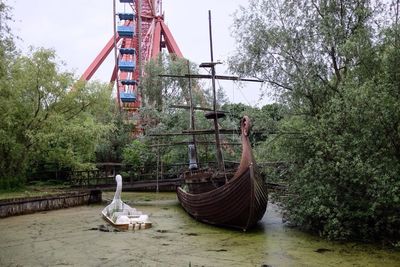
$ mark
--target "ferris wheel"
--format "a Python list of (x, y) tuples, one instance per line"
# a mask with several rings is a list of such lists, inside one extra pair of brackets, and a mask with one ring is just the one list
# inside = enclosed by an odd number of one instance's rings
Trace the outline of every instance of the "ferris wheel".
[[(118, 0), (113, 0), (114, 26), (114, 34), (82, 75), (81, 80), (88, 81), (101, 65), (113, 49), (115, 49), (115, 65), (111, 77), (110, 82), (116, 85), (116, 92), (117, 102), (120, 108), (125, 111), (129, 118), (134, 119), (137, 114), (142, 102), (141, 95), (138, 90), (138, 86), (144, 70), (143, 65), (151, 59), (157, 58), (160, 52), (163, 48), (167, 49), (169, 53), (174, 54), (178, 57), (183, 57), (181, 52), (167, 25), (164, 22), (164, 17), (162, 11), (162, 0)], [(139, 127), (138, 122), (135, 127)]]

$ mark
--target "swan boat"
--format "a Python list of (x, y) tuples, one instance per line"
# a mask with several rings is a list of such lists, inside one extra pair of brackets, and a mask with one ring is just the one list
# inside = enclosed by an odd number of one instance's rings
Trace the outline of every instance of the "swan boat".
[(131, 207), (125, 203), (121, 200), (122, 184), (122, 175), (116, 175), (116, 180), (117, 186), (115, 194), (112, 202), (102, 210), (102, 215), (105, 220), (112, 226), (121, 230), (133, 230), (146, 229), (151, 227), (152, 225), (151, 221), (149, 220), (149, 216)]

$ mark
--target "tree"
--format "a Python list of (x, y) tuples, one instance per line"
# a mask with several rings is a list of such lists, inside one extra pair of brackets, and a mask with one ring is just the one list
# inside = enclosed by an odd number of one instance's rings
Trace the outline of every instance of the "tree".
[(97, 143), (113, 126), (95, 119), (103, 109), (110, 104), (110, 91), (108, 87), (97, 84), (75, 84), (72, 73), (60, 71), (56, 59), (55, 52), (51, 50), (38, 49), (29, 56), (18, 56), (7, 66), (7, 88), (2, 88), (2, 93), (0, 99), (0, 119), (2, 123), (0, 129), (0, 162), (1, 183), (5, 188), (11, 187), (24, 181), (28, 169), (32, 170), (46, 163), (55, 163), (59, 166), (74, 169), (81, 169), (94, 159), (94, 152)]
[(368, 1), (303, 1), (281, 0), (270, 1), (252, 0), (247, 11), (243, 7), (235, 19), (234, 24), (238, 47), (236, 54), (230, 61), (231, 70), (241, 75), (254, 76), (264, 80), (279, 93), (283, 101), (288, 101), (307, 115), (315, 115), (319, 109), (330, 97), (338, 92), (349, 70), (366, 63), (361, 56), (370, 51), (373, 32), (372, 28), (373, 10)]
[(273, 141), (273, 157), (292, 162), (289, 187), (291, 197), (284, 203), (292, 222), (333, 239), (369, 239), (400, 240), (400, 204), (398, 196), (400, 192), (400, 162), (399, 158), (400, 130), (399, 71), (398, 26), (397, 19), (393, 19), (390, 27), (386, 29), (382, 19), (390, 19), (383, 16), (380, 9), (369, 1), (293, 1), (287, 0), (265, 1), (251, 1), (248, 9), (240, 9), (235, 20), (235, 29), (239, 46), (238, 52), (231, 60), (231, 67), (237, 74), (256, 76), (267, 81), (272, 89), (280, 96), (280, 100), (288, 106), (290, 115), (279, 122), (279, 131), (296, 131), (296, 136), (281, 135)]
[(154, 167), (156, 163), (155, 156), (148, 144), (146, 140), (135, 139), (123, 149), (123, 162), (126, 164), (131, 166), (131, 170), (133, 170), (135, 174), (140, 174), (146, 171), (146, 173), (154, 171)]
[[(175, 56), (166, 55), (162, 53), (157, 59), (148, 61), (145, 67), (145, 75), (141, 84), (146, 105), (153, 107), (160, 111), (171, 103), (188, 104), (190, 100), (189, 91), (189, 79), (185, 78), (169, 77), (163, 77), (158, 75), (169, 75), (182, 76), (189, 73), (193, 74), (197, 74), (198, 70), (194, 64), (185, 59), (176, 58)], [(191, 79), (191, 85), (193, 93), (193, 98), (195, 103), (204, 102), (204, 92), (200, 88), (197, 79)]]
[(96, 162), (122, 162), (123, 158), (123, 150), (132, 140), (131, 131), (132, 133), (132, 125), (126, 122), (122, 113), (117, 110), (117, 106), (115, 105), (115, 100), (110, 100), (114, 103), (111, 103), (111, 108), (108, 112), (108, 115), (104, 123), (110, 123), (114, 125), (114, 126), (111, 130), (107, 132), (101, 142), (96, 145)]

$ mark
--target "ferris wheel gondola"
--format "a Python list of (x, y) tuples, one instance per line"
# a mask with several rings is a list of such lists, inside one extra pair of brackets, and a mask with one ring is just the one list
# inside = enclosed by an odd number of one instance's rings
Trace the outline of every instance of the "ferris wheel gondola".
[[(151, 59), (157, 58), (162, 48), (165, 46), (170, 54), (174, 54), (178, 57), (183, 57), (181, 52), (164, 20), (161, 8), (162, 4), (162, 0), (119, 0), (118, 3), (114, 0), (114, 18), (118, 18), (115, 23), (115, 33), (98, 55), (82, 75), (81, 80), (88, 81), (104, 61), (113, 48), (117, 51), (114, 70), (110, 81), (115, 84), (118, 107), (126, 113), (128, 118), (134, 118), (138, 113), (141, 106), (142, 99), (138, 88), (144, 70), (143, 65)], [(133, 132), (140, 133), (141, 128), (138, 121)]]

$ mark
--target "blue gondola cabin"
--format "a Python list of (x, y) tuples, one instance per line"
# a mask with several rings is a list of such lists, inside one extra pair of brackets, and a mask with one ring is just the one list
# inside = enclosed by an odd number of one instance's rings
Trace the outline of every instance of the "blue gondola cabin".
[(134, 14), (132, 13), (118, 13), (118, 16), (120, 20), (133, 20), (134, 18)]
[(127, 54), (134, 55), (136, 52), (134, 48), (120, 48), (119, 50), (121, 54)]
[(133, 38), (134, 32), (134, 30), (132, 26), (128, 26), (122, 25), (117, 27), (117, 31), (120, 37), (124, 37)]
[(133, 93), (121, 92), (120, 94), (120, 98), (123, 103), (131, 103), (136, 101), (136, 97), (135, 93)]
[(133, 61), (120, 61), (118, 64), (119, 70), (122, 71), (129, 72), (133, 72), (135, 68), (135, 62)]
[(121, 84), (124, 85), (137, 85), (137, 84), (136, 80), (126, 79), (122, 80), (120, 80)]

